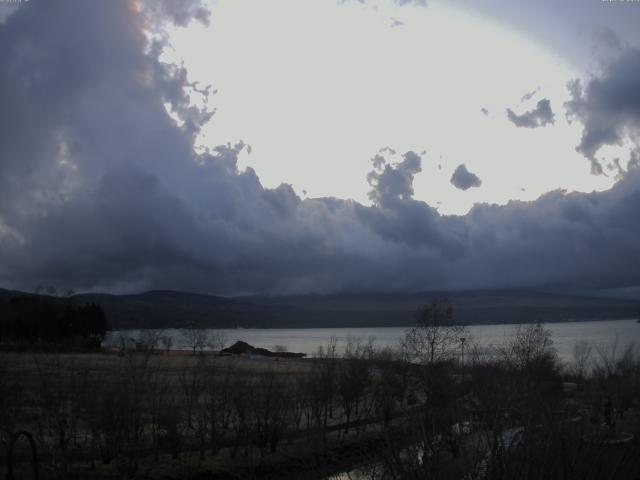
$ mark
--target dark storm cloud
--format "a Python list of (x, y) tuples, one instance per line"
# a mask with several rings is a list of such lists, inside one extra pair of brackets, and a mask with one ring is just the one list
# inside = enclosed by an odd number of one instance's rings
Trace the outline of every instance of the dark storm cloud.
[(479, 275), (476, 281), (484, 275), (491, 275), (490, 266), (494, 266), (496, 275), (505, 283), (541, 285), (546, 284), (601, 285), (609, 283), (632, 284), (637, 283), (637, 270), (633, 265), (624, 266), (640, 252), (640, 247), (634, 244), (633, 237), (640, 232), (640, 222), (634, 212), (640, 205), (640, 172), (636, 169), (628, 175), (609, 192), (588, 194), (552, 192), (543, 196), (535, 202), (511, 202), (503, 207), (481, 205), (474, 207), (466, 217), (473, 248), (479, 250), (472, 253), (479, 267), (466, 270), (471, 277)]
[[(124, 2), (83, 1), (25, 2), (0, 25), (0, 230), (0, 285), (32, 289), (37, 283), (53, 284), (62, 289), (128, 291), (155, 288), (174, 288), (214, 293), (394, 290), (555, 285), (590, 287), (614, 287), (640, 283), (640, 274), (633, 260), (639, 257), (640, 216), (640, 173), (632, 167), (609, 192), (586, 194), (552, 192), (533, 202), (512, 202), (505, 206), (476, 205), (466, 216), (443, 216), (426, 203), (413, 199), (414, 177), (422, 171), (423, 153), (407, 152), (400, 156), (388, 146), (375, 155), (370, 176), (372, 206), (334, 198), (301, 199), (290, 184), (271, 189), (263, 187), (253, 169), (238, 170), (238, 157), (249, 149), (244, 143), (227, 144), (197, 155), (193, 148), (194, 137), (213, 112), (192, 107), (188, 97), (214, 93), (190, 82), (186, 71), (159, 62), (166, 21), (185, 26), (191, 17), (206, 22), (207, 16), (195, 2), (156, 4), (141, 13)], [(183, 122), (179, 128), (165, 109), (166, 104)], [(591, 106), (591, 89), (577, 99)], [(152, 44), (143, 32), (154, 28)]]
[(627, 138), (637, 143), (640, 135), (640, 49), (628, 48), (608, 65), (600, 76), (593, 77), (584, 84), (579, 80), (572, 81), (569, 85), (572, 99), (565, 104), (569, 118), (579, 120), (584, 126), (582, 137), (577, 149), (591, 161), (593, 173), (602, 174), (602, 166), (595, 157), (602, 145), (621, 145)]
[(543, 99), (537, 102), (536, 108), (520, 115), (515, 114), (511, 109), (507, 109), (508, 120), (518, 127), (532, 128), (536, 128), (555, 123), (554, 122), (554, 114), (551, 108), (550, 101), (547, 99)]
[(450, 183), (460, 190), (468, 190), (469, 188), (481, 186), (482, 183), (479, 177), (471, 172), (468, 171), (465, 164), (460, 164), (455, 170), (450, 180)]

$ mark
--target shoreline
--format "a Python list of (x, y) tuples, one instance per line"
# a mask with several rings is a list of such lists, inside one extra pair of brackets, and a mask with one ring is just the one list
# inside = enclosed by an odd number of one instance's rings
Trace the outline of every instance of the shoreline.
[[(361, 329), (368, 328), (375, 329), (398, 328), (412, 328), (417, 324), (413, 323), (411, 324), (387, 325), (362, 325), (340, 326), (308, 326), (310, 325), (295, 327), (265, 327), (253, 326), (234, 328), (207, 326), (195, 327), (200, 329), (234, 331), (256, 330), (261, 331), (286, 330), (330, 330)], [(593, 318), (581, 320), (579, 319), (555, 320), (536, 322), (508, 322), (476, 323), (452, 323), (451, 326), (475, 327), (492, 326), (523, 325), (527, 325), (539, 323), (543, 325), (550, 324), (564, 324), (587, 323), (603, 322), (626, 321), (632, 321), (640, 323), (640, 317), (625, 318)], [(193, 327), (182, 326), (152, 327), (139, 326), (141, 327), (134, 327), (107, 329), (107, 332), (141, 331), (150, 330), (187, 330)]]

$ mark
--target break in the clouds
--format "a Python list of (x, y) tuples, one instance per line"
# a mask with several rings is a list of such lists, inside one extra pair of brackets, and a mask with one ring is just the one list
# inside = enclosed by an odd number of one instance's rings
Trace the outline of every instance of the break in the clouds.
[[(387, 148), (375, 155), (369, 179), (371, 206), (337, 198), (300, 198), (294, 185), (265, 188), (252, 168), (240, 169), (237, 163), (248, 147), (240, 140), (205, 151), (194, 150), (195, 137), (213, 113), (206, 101), (216, 88), (193, 84), (185, 69), (159, 61), (166, 37), (161, 30), (169, 23), (180, 25), (209, 19), (198, 3), (190, 1), (145, 4), (64, 0), (23, 2), (0, 26), (0, 220), (0, 282), (6, 287), (31, 288), (39, 283), (80, 290), (132, 291), (153, 288), (171, 288), (213, 293), (371, 291), (539, 286), (616, 287), (639, 284), (640, 230), (640, 170), (631, 167), (610, 191), (586, 194), (553, 191), (532, 202), (513, 201), (503, 206), (478, 204), (465, 216), (446, 216), (413, 196), (416, 175), (436, 175), (435, 159), (410, 150), (400, 155)], [(613, 85), (628, 86), (635, 71), (631, 64), (614, 66), (575, 93), (570, 109), (585, 126), (584, 149), (616, 140), (616, 136), (594, 137), (603, 111), (612, 132), (635, 131), (637, 120), (633, 89), (628, 105), (613, 94)], [(202, 98), (201, 107), (194, 107), (193, 98)]]
[[(509, 120), (518, 127), (533, 128), (542, 127), (554, 123), (554, 114), (551, 108), (550, 100), (546, 99), (543, 99), (539, 101), (534, 109), (519, 115), (510, 109), (507, 109), (507, 116)], [(526, 98), (528, 94), (522, 98)]]
[(468, 170), (465, 164), (460, 164), (454, 171), (450, 180), (450, 183), (457, 188), (461, 190), (467, 190), (473, 187), (480, 187), (482, 183), (480, 178), (476, 175)]

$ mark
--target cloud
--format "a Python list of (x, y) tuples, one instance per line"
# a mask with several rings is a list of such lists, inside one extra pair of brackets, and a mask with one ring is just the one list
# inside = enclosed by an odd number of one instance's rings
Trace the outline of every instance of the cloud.
[(511, 109), (507, 109), (508, 120), (518, 127), (535, 128), (546, 126), (548, 124), (554, 124), (554, 114), (552, 110), (548, 99), (543, 99), (537, 102), (536, 108), (520, 115), (515, 114)]
[(523, 95), (521, 99), (521, 103), (525, 102), (529, 100), (535, 96), (538, 93), (539, 89), (540, 88), (536, 88), (536, 89), (527, 93)]
[[(401, 6), (401, 7), (409, 5), (414, 6), (426, 8), (428, 4), (427, 0), (391, 0), (391, 3)], [(362, 4), (372, 3), (375, 7), (377, 2), (378, 1), (368, 0), (338, 0), (338, 3), (346, 3), (352, 1), (357, 1)]]
[(622, 145), (628, 138), (637, 144), (640, 133), (640, 91), (637, 87), (640, 83), (640, 49), (628, 48), (617, 56), (604, 70), (601, 75), (592, 77), (585, 84), (577, 78), (568, 84), (572, 99), (565, 104), (568, 117), (581, 122), (584, 126), (581, 140), (576, 149), (591, 161), (593, 174), (601, 174), (603, 170), (596, 157), (597, 152), (605, 145)]
[[(414, 180), (429, 157), (410, 151), (400, 155), (387, 146), (375, 155), (369, 177), (371, 206), (336, 198), (301, 198), (291, 184), (266, 189), (252, 169), (239, 170), (238, 159), (249, 149), (243, 142), (229, 143), (201, 153), (194, 152), (194, 137), (213, 111), (194, 108), (188, 98), (208, 91), (192, 83), (182, 68), (163, 64), (158, 58), (165, 41), (161, 31), (169, 23), (179, 25), (208, 18), (193, 1), (139, 11), (122, 2), (23, 2), (0, 26), (0, 214), (0, 286), (29, 289), (40, 283), (56, 285), (60, 289), (123, 291), (168, 288), (223, 294), (250, 292), (413, 291), (428, 289), (515, 287), (529, 286), (618, 287), (640, 283), (640, 274), (634, 260), (640, 256), (640, 217), (640, 170), (632, 167), (610, 191), (589, 194), (552, 192), (533, 202), (512, 202), (504, 206), (477, 205), (465, 216), (443, 216), (429, 205), (413, 198)], [(591, 107), (596, 90), (586, 89), (579, 99)], [(166, 105), (180, 119), (179, 126), (166, 109)]]
[(469, 188), (481, 186), (482, 182), (478, 176), (468, 171), (465, 164), (460, 164), (453, 173), (451, 178), (450, 183), (460, 190), (468, 190)]
[(421, 171), (421, 156), (410, 150), (403, 155), (403, 160), (393, 165), (387, 163), (385, 158), (379, 154), (372, 159), (372, 164), (375, 169), (368, 174), (367, 179), (372, 188), (369, 194), (370, 199), (379, 205), (385, 205), (400, 199), (405, 200), (410, 198), (414, 195), (413, 184), (413, 179), (415, 175)]
[(423, 7), (427, 7), (427, 0), (394, 0), (394, 2), (401, 6), (409, 5), (413, 5)]

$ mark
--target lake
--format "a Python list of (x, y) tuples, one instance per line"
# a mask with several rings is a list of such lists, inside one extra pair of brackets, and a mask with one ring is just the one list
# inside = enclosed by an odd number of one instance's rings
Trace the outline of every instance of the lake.
[[(332, 335), (338, 338), (338, 352), (342, 351), (348, 336), (359, 337), (366, 341), (370, 337), (375, 338), (375, 345), (379, 347), (397, 346), (407, 327), (373, 327), (368, 328), (250, 329), (225, 329), (217, 330), (224, 333), (228, 346), (238, 340), (242, 340), (254, 346), (272, 349), (277, 345), (285, 346), (289, 352), (303, 352), (310, 356), (314, 355), (320, 345), (327, 345)], [(634, 343), (640, 346), (640, 324), (634, 319), (623, 320), (552, 323), (544, 324), (551, 331), (555, 347), (561, 359), (565, 361), (571, 361), (573, 345), (583, 339), (600, 348), (606, 348), (611, 352), (614, 347), (619, 353), (629, 344)], [(484, 347), (492, 345), (504, 344), (518, 328), (518, 324), (500, 324), (498, 325), (480, 325), (467, 327), (470, 334), (468, 344), (473, 341)], [(173, 337), (173, 348), (180, 349), (185, 348), (180, 329), (167, 329), (163, 334)], [(128, 338), (139, 338), (140, 331), (136, 330), (112, 331), (110, 337), (121, 334)]]

